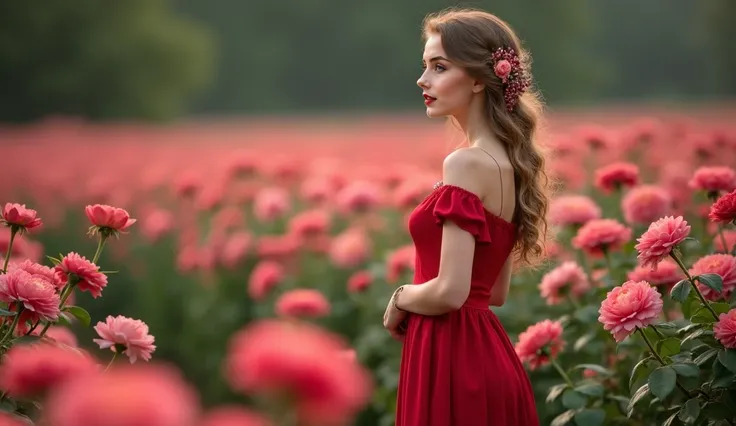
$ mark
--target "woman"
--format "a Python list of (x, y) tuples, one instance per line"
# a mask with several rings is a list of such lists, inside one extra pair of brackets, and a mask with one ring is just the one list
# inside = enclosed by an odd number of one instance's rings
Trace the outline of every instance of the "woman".
[(454, 10), (428, 16), (424, 23), (424, 71), (417, 83), (422, 88), (429, 117), (450, 117), (466, 134), (468, 145), (451, 153), (443, 162), (443, 179), (409, 217), (409, 229), (416, 248), (416, 267), (414, 285), (399, 286), (390, 300), (384, 316), (384, 325), (394, 338), (404, 342), (398, 392), (396, 426), (535, 426), (539, 424), (534, 397), (528, 377), (504, 329), (489, 305), (502, 306), (507, 296), (514, 259), (530, 265), (542, 253), (548, 203), (543, 157), (533, 142), (540, 106), (531, 90), (528, 62), (517, 38), (507, 24), (489, 13), (473, 10)]

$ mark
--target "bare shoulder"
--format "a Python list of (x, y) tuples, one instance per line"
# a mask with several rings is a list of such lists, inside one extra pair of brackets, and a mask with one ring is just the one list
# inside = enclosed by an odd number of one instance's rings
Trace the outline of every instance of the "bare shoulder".
[(458, 186), (475, 193), (481, 196), (484, 188), (482, 177), (484, 173), (484, 169), (483, 158), (476, 153), (469, 149), (464, 148), (453, 151), (445, 158), (443, 164), (443, 184)]

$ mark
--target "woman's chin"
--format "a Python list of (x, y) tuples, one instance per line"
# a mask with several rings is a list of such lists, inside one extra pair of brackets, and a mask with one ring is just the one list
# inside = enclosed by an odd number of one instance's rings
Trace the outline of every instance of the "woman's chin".
[(446, 115), (436, 108), (431, 107), (427, 107), (426, 111), (426, 115), (430, 118), (438, 118), (442, 117)]

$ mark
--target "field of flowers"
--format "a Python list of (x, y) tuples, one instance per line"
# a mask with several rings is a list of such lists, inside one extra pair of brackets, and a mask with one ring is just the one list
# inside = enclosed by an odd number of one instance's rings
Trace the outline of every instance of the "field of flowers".
[[(25, 128), (0, 128), (3, 158), (0, 184), (0, 322), (0, 426), (30, 424), (60, 426), (392, 425), (401, 346), (382, 327), (382, 315), (393, 288), (412, 281), (414, 255), (405, 219), (439, 179), (442, 159), (460, 141), (446, 127), (408, 120), (368, 119), (357, 123), (249, 123), (185, 124), (154, 128), (132, 125), (91, 125), (69, 121), (52, 121)], [(495, 310), (529, 370), (543, 425), (736, 425), (736, 129), (732, 111), (689, 116), (631, 111), (598, 115), (552, 115), (540, 141), (549, 148), (549, 171), (556, 183), (548, 218), (552, 229), (545, 263), (537, 270), (517, 270), (506, 305)]]

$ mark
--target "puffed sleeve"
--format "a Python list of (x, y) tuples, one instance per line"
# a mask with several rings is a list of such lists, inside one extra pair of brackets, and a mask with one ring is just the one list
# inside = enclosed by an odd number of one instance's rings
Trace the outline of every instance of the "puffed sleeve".
[(449, 185), (442, 185), (437, 189), (438, 193), (433, 211), (437, 224), (442, 225), (445, 221), (449, 220), (456, 224), (457, 226), (473, 235), (477, 242), (490, 244), (491, 240), (484, 207), (479, 197), (475, 194), (461, 187)]

